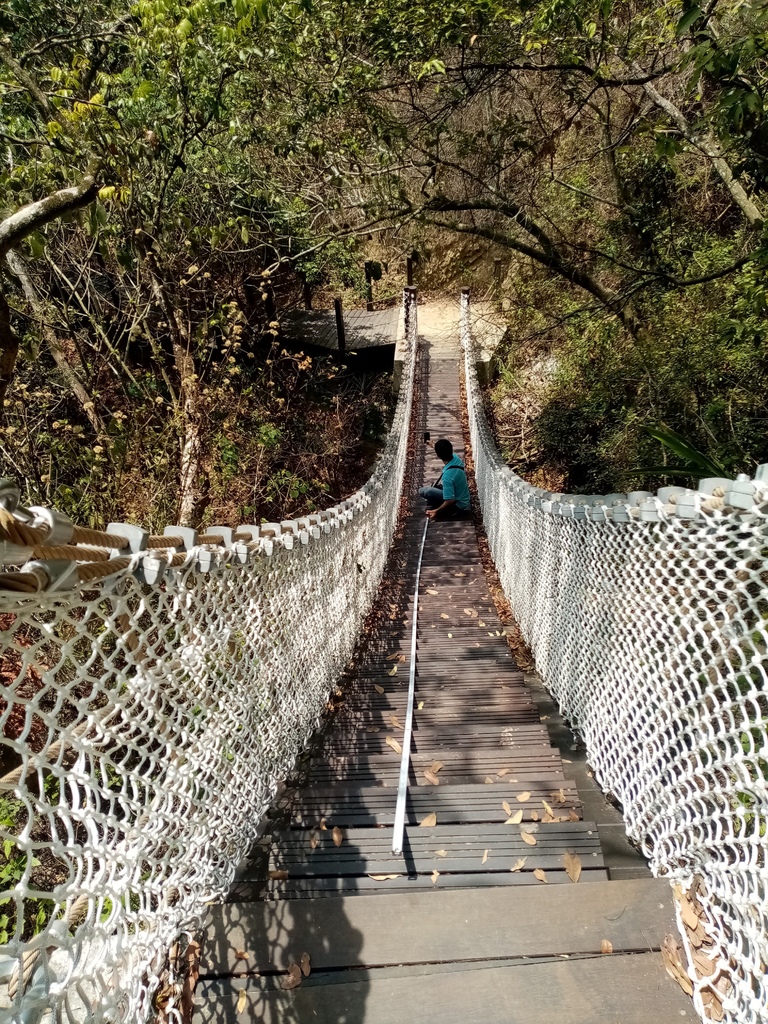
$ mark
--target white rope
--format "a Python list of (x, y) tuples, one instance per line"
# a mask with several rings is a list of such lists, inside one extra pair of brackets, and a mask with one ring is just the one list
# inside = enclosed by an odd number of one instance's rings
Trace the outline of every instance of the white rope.
[[(396, 522), (407, 455), (416, 341), (415, 294), (407, 293), (404, 377), (392, 429), (372, 476), (360, 491), (323, 515), (280, 525), (262, 537), (258, 527), (240, 527), (232, 547), (194, 547), (182, 554), (158, 549), (122, 560), (117, 574), (82, 585), (71, 575), (57, 576), (57, 563), (41, 564), (40, 577), (54, 588), (32, 594), (0, 592), (0, 638), (3, 654), (0, 700), (0, 850), (9, 869), (0, 897), (0, 924), (10, 935), (0, 954), (0, 1014), (8, 1022), (140, 1021), (152, 1015), (152, 1000), (172, 944), (183, 931), (198, 927), (205, 903), (226, 892), (272, 798), (320, 720), (329, 693), (349, 659), (380, 582)], [(210, 530), (227, 543), (232, 531)]]
[(489, 544), (505, 592), (541, 675), (568, 719), (584, 739), (597, 781), (622, 802), (628, 834), (640, 844), (654, 872), (697, 892), (694, 908), (701, 907), (701, 931), (682, 930), (696, 1006), (701, 1015), (739, 1024), (768, 1020), (768, 787), (768, 488), (763, 468), (756, 480), (704, 481), (698, 493), (670, 487), (657, 494), (586, 496), (553, 494), (527, 484), (505, 465), (489, 431), (476, 375), (469, 296), (463, 296), (462, 331), (475, 474)]

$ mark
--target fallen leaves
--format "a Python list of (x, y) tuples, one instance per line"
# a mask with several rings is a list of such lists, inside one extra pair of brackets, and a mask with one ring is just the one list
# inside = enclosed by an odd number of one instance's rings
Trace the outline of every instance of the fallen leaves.
[(298, 987), (302, 981), (302, 971), (298, 964), (293, 963), (289, 966), (287, 975), (282, 981), (281, 986), (284, 991), (289, 991)]
[(566, 873), (573, 883), (578, 883), (581, 873), (582, 867), (580, 858), (574, 852), (568, 851), (563, 856), (563, 862)]
[(245, 1011), (247, 1004), (247, 994), (245, 989), (240, 989), (238, 996), (236, 1010), (237, 1014), (241, 1014)]
[(579, 816), (573, 808), (570, 808), (568, 816), (568, 820), (573, 822), (577, 822), (580, 820)]
[(471, 608), (464, 608), (463, 610), (466, 615), (473, 619), (478, 618), (478, 612)]
[(341, 828), (335, 826), (332, 831), (332, 836), (334, 844), (337, 848), (341, 846), (343, 842), (343, 834)]
[(289, 876), (288, 870), (271, 870), (269, 873), (269, 880), (287, 880)]
[(429, 769), (425, 769), (423, 773), (424, 778), (432, 785), (437, 786), (440, 784), (439, 778), (434, 772)]
[(540, 868), (536, 868), (533, 873), (536, 878), (541, 882), (548, 883), (548, 879), (544, 870)]
[(432, 883), (434, 886), (437, 880), (440, 875), (440, 872), (436, 869), (432, 871), (431, 877)]
[(235, 950), (235, 956), (236, 960), (247, 960), (250, 958), (250, 954), (248, 952), (241, 950)]
[(398, 874), (369, 874), (368, 877), (376, 881), (382, 881), (396, 879), (400, 877)]
[(486, 776), (485, 781), (484, 779), (485, 784), (494, 784), (495, 780), (491, 777), (490, 776)]
[(449, 618), (448, 614), (444, 613), (441, 613), (440, 618), (445, 620), (449, 619)]
[(506, 768), (501, 768), (497, 773), (497, 777), (502, 778), (506, 775), (508, 774), (510, 769)]
[(397, 665), (395, 664), (390, 671), (386, 672), (389, 677), (394, 677), (397, 673)]
[(444, 767), (444, 763), (438, 760), (434, 760), (431, 765), (431, 769), (430, 770), (436, 774)]
[(485, 849), (481, 863), (483, 865), (487, 862), (489, 853), (490, 851), (487, 849)]
[(608, 955), (613, 953), (613, 947), (611, 942), (604, 938), (601, 942), (601, 953)]
[(447, 855), (447, 851), (443, 849), (435, 850), (435, 854), (440, 857), (446, 857)]
[(521, 830), (521, 836), (524, 842), (528, 845), (533, 846), (537, 845), (537, 841), (536, 837), (532, 833), (527, 831)]
[(505, 822), (505, 824), (521, 824), (523, 817), (523, 813), (522, 809), (520, 809), (509, 817)]
[(516, 798), (518, 802), (522, 803), (529, 801), (531, 797), (531, 792), (525, 791), (519, 794), (518, 794)]
[(301, 972), (304, 977), (308, 977), (311, 971), (311, 966), (310, 955), (306, 952), (302, 954), (300, 961)]
[(318, 834), (313, 832), (310, 836), (310, 847), (312, 850), (316, 849), (319, 844), (320, 840)]
[(432, 812), (419, 822), (419, 827), (432, 827), (436, 826), (437, 822), (436, 812)]
[(522, 870), (526, 863), (527, 859), (526, 856), (522, 858), (518, 858), (516, 862), (510, 869), (511, 872), (518, 872)]
[(426, 588), (426, 593), (427, 593), (434, 596), (438, 596), (438, 591), (435, 589)]
[(512, 812), (511, 808), (509, 803), (506, 800), (502, 802), (502, 807), (505, 812), (507, 816), (511, 816)]
[(403, 725), (399, 720), (394, 714), (389, 714), (388, 719), (392, 726), (399, 729), (403, 729)]
[(386, 689), (382, 686), (378, 684), (374, 684), (374, 688), (376, 692), (380, 694), (384, 694)]
[(399, 742), (395, 738), (391, 736), (386, 736), (386, 744), (398, 754), (402, 754), (402, 748)]
[(399, 660), (401, 656), (398, 652), (396, 652), (392, 654), (388, 656), (387, 656), (385, 660), (390, 661), (392, 661)]
[(680, 947), (673, 935), (666, 935), (662, 945), (662, 956), (666, 972), (680, 987), (687, 995), (691, 996), (693, 992), (693, 985), (687, 971), (684, 969), (680, 955)]

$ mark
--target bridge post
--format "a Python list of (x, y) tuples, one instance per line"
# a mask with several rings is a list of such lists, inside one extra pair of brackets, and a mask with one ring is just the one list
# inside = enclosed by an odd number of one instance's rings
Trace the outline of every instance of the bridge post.
[(460, 308), (460, 340), (462, 348), (466, 349), (470, 341), (470, 290), (468, 286), (461, 289)]
[(404, 316), (404, 331), (406, 344), (409, 349), (417, 344), (418, 334), (417, 299), (417, 289), (412, 286), (406, 286), (403, 294)]
[(340, 356), (344, 357), (346, 353), (346, 346), (345, 331), (341, 298), (334, 298), (334, 305), (337, 335), (338, 351)]

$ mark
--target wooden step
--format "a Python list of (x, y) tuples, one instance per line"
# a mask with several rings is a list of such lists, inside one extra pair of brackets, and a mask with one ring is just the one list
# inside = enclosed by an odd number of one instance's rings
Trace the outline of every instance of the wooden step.
[[(444, 762), (439, 774), (441, 786), (457, 784), (502, 784), (515, 780), (532, 784), (538, 780), (559, 789), (564, 777), (564, 769), (559, 754), (549, 746), (532, 748), (506, 749), (477, 748), (467, 751), (440, 751), (428, 751), (412, 754), (411, 761), (413, 775), (417, 783), (429, 784), (423, 778), (423, 772), (436, 758)], [(308, 779), (318, 785), (328, 780), (343, 781), (355, 784), (376, 782), (381, 785), (397, 786), (399, 771), (399, 761), (393, 760), (388, 749), (387, 755), (360, 756), (341, 753), (323, 760), (317, 759), (310, 762)]]
[[(287, 871), (289, 879), (352, 876), (393, 873), (426, 874), (431, 877), (431, 871), (472, 873), (504, 872), (511, 875), (518, 864), (525, 873), (539, 867), (545, 870), (560, 870), (563, 866), (563, 855), (567, 852), (579, 854), (584, 871), (604, 866), (596, 825), (585, 821), (533, 822), (523, 825), (485, 824), (481, 827), (441, 824), (439, 818), (434, 828), (408, 826), (401, 856), (391, 852), (392, 834), (390, 828), (366, 828), (342, 829), (342, 843), (337, 848), (331, 829), (310, 834), (292, 830), (272, 835), (269, 850), (269, 872)], [(537, 842), (531, 846), (523, 840), (522, 830), (528, 831)]]
[[(574, 782), (565, 782), (559, 787), (545, 784), (505, 783), (499, 779), (499, 786), (481, 785), (418, 786), (409, 789), (406, 804), (406, 824), (416, 825), (430, 813), (435, 812), (442, 824), (475, 824), (504, 822), (510, 815), (502, 805), (507, 802), (514, 814), (521, 810), (524, 821), (541, 820), (546, 812), (543, 801), (547, 802), (555, 816), (568, 818), (570, 811), (576, 813), (581, 806)], [(390, 826), (394, 823), (396, 791), (394, 787), (364, 787), (336, 786), (332, 788), (305, 788), (290, 798), (291, 825), (298, 828), (314, 828), (324, 819), (327, 826), (359, 827)], [(528, 798), (521, 802), (517, 799), (521, 795)], [(436, 779), (443, 773), (441, 768)]]
[(668, 882), (650, 878), (639, 880), (550, 888), (545, 885), (470, 893), (463, 889), (396, 895), (381, 899), (370, 896), (325, 899), (316, 909), (287, 901), (277, 910), (273, 903), (210, 907), (204, 948), (210, 951), (203, 974), (227, 973), (244, 967), (236, 956), (237, 950), (248, 951), (247, 970), (260, 972), (283, 971), (308, 950), (314, 970), (503, 958), (599, 954), (603, 940), (610, 941), (615, 954), (640, 950), (659, 949), (664, 936), (675, 929), (674, 903)]
[[(659, 953), (654, 952), (490, 967), (461, 971), (378, 977), (375, 971), (357, 981), (353, 971), (324, 984), (322, 977), (287, 993), (278, 989), (265, 990), (259, 979), (208, 979), (198, 987), (194, 1024), (250, 1024), (257, 1019), (261, 1024), (340, 1024), (390, 1024), (402, 1020), (426, 1024), (650, 1024), (678, 1024), (696, 1019), (690, 1001), (666, 975)], [(246, 997), (240, 1002), (239, 990), (245, 989)]]

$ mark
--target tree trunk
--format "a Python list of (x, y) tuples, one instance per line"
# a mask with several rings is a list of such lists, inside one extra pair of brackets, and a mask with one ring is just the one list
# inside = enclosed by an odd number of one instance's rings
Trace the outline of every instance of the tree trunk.
[[(26, 298), (35, 316), (39, 319), (44, 340), (59, 371), (81, 406), (95, 432), (100, 434), (104, 429), (104, 425), (95, 408), (95, 403), (77, 374), (69, 362), (52, 328), (45, 323), (44, 312), (35, 286), (29, 275), (25, 262), (16, 252), (12, 251), (6, 256), (6, 261), (11, 271), (20, 282)], [(75, 357), (81, 371), (86, 371), (77, 353)]]
[(19, 348), (19, 339), (11, 326), (10, 309), (5, 295), (0, 288), (0, 423), (4, 421), (6, 395), (12, 379)]

